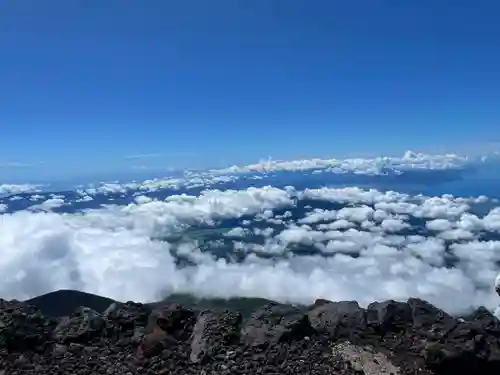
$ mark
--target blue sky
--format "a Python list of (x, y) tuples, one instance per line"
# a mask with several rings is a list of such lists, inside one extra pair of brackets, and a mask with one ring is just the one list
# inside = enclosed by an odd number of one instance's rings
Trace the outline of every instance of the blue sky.
[(57, 178), (82, 174), (133, 171), (132, 167), (167, 168), (216, 166), (255, 161), (264, 157), (286, 158), (403, 152), (410, 147), (419, 150), (457, 149), (471, 144), (480, 149), (485, 142), (498, 141), (500, 130), (500, 2), (480, 0), (400, 1), (239, 0), (127, 1), (6, 0), (0, 6), (0, 182), (30, 178)]

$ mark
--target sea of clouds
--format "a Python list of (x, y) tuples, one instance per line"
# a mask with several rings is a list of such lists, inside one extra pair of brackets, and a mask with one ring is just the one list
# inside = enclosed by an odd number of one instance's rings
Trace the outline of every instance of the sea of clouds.
[[(187, 172), (181, 177), (124, 183), (102, 183), (62, 192), (51, 192), (49, 188), (32, 185), (0, 185), (0, 297), (26, 299), (58, 289), (77, 289), (121, 300), (154, 301), (172, 292), (193, 293), (200, 296), (230, 297), (235, 296), (262, 297), (285, 302), (309, 303), (318, 298), (334, 300), (357, 300), (362, 305), (385, 299), (405, 300), (409, 297), (421, 297), (452, 313), (463, 313), (482, 304), (493, 311), (500, 301), (492, 283), (500, 270), (500, 205), (496, 198), (479, 194), (475, 196), (433, 195), (368, 186), (357, 186), (322, 184), (317, 175), (335, 175), (347, 183), (354, 174), (382, 180), (386, 178), (397, 179), (415, 171), (432, 171), (443, 174), (453, 171), (468, 173), (479, 161), (455, 155), (423, 155), (409, 152), (399, 158), (309, 160), (272, 162), (268, 161), (248, 166), (235, 166), (221, 170)], [(194, 239), (176, 245), (176, 255), (172, 251), (174, 244), (160, 239), (194, 225), (214, 225), (227, 220), (237, 223), (226, 235), (238, 257), (238, 262), (203, 250)], [(274, 183), (280, 173), (300, 174), (300, 184)], [(175, 259), (179, 253), (190, 261), (190, 266), (180, 268)], [(305, 254), (295, 253), (296, 246), (307, 246), (315, 251)], [(250, 235), (258, 236), (259, 241), (248, 241)]]

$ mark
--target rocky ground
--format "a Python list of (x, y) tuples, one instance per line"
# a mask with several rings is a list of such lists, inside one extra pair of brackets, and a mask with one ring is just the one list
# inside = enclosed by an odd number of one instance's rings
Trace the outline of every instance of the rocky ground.
[[(124, 375), (141, 374), (194, 374), (201, 375), (218, 374), (364, 374), (368, 375), (437, 374), (500, 374), (500, 322), (482, 307), (465, 319), (456, 319), (421, 299), (409, 299), (406, 303), (390, 301), (373, 303), (366, 309), (360, 308), (356, 302), (335, 302), (318, 300), (314, 305), (304, 308), (270, 302), (259, 308), (246, 318), (236, 311), (208, 310), (200, 311), (172, 303), (144, 305), (131, 302), (113, 303), (104, 311), (99, 312), (88, 307), (79, 307), (68, 317), (57, 316), (57, 311), (66, 311), (69, 304), (86, 301), (82, 296), (67, 291), (51, 294), (51, 316), (44, 316), (39, 308), (26, 302), (0, 300), (0, 374), (94, 374)], [(90, 301), (101, 305), (110, 301), (97, 298)], [(46, 301), (43, 310), (48, 310)]]

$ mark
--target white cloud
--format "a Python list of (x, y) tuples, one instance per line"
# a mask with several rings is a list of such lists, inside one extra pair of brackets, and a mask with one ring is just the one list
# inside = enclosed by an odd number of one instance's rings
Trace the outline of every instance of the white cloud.
[(9, 195), (13, 194), (30, 193), (40, 191), (41, 185), (25, 184), (0, 184), (0, 195)]
[(381, 226), (385, 231), (392, 232), (397, 232), (409, 227), (410, 225), (404, 222), (400, 219), (394, 218), (387, 218), (382, 221)]
[(374, 211), (373, 208), (366, 206), (359, 207), (345, 207), (339, 210), (337, 214), (337, 218), (355, 222), (362, 222), (371, 219), (373, 216)]
[(309, 224), (316, 223), (322, 221), (328, 221), (336, 218), (337, 216), (337, 211), (333, 210), (316, 209), (311, 212), (307, 212), (305, 217), (300, 219), (298, 222), (302, 224)]
[(61, 207), (65, 204), (65, 200), (61, 198), (51, 198), (46, 200), (39, 204), (29, 207), (29, 210), (36, 210), (49, 211), (55, 208)]
[(426, 224), (427, 229), (435, 231), (446, 231), (452, 229), (453, 225), (449, 220), (445, 219), (437, 219), (429, 221)]
[(438, 237), (447, 240), (457, 241), (462, 240), (470, 240), (475, 238), (475, 234), (470, 231), (459, 228), (455, 229), (446, 230), (438, 234)]
[(323, 170), (327, 172), (342, 174), (350, 172), (360, 174), (376, 175), (383, 174), (388, 170), (395, 172), (399, 172), (411, 169), (430, 169), (434, 170), (455, 169), (462, 168), (471, 162), (467, 157), (452, 154), (430, 155), (408, 151), (401, 157), (380, 157), (369, 159), (363, 159), (359, 158), (351, 159), (310, 159), (286, 161), (272, 160), (263, 160), (258, 163), (242, 166), (238, 166), (234, 165), (228, 168), (211, 170), (210, 173), (221, 174), (250, 173), (266, 173), (280, 171), (308, 171)]
[(326, 230), (331, 230), (346, 229), (351, 228), (356, 226), (356, 224), (350, 221), (343, 219), (339, 219), (341, 220), (336, 220), (332, 222), (325, 224), (320, 224), (317, 229)]
[[(207, 190), (199, 195), (178, 194), (163, 200), (150, 199), (139, 193), (132, 204), (124, 206), (111, 205), (74, 214), (22, 211), (0, 215), (0, 272), (2, 279), (0, 294), (5, 298), (26, 298), (60, 288), (75, 288), (123, 300), (154, 300), (166, 292), (191, 292), (207, 296), (257, 296), (280, 300), (307, 303), (321, 297), (336, 300), (358, 300), (363, 306), (375, 300), (422, 297), (451, 312), (460, 312), (472, 306), (484, 305), (492, 309), (499, 303), (492, 284), (500, 268), (495, 264), (499, 259), (499, 241), (484, 241), (477, 239), (480, 230), (499, 230), (500, 209), (492, 209), (484, 218), (468, 213), (473, 203), (465, 203), (451, 197), (427, 197), (355, 188), (283, 189), (268, 186), (241, 190)], [(182, 244), (178, 251), (195, 263), (194, 267), (177, 268), (170, 252), (172, 244), (153, 239), (175, 232), (195, 223), (209, 224), (220, 219), (241, 218), (254, 215), (271, 220), (286, 220), (289, 224), (283, 229), (261, 228), (254, 232), (265, 237), (263, 243), (248, 243), (250, 220), (229, 232), (229, 236), (248, 235), (245, 239), (235, 238), (235, 250), (248, 255), (243, 263), (229, 262), (200, 251), (194, 241)], [(311, 210), (302, 218), (293, 217), (296, 199), (315, 199), (350, 205), (337, 210)], [(415, 235), (402, 235), (397, 232), (410, 224), (405, 215), (422, 219), (443, 230)], [(292, 249), (297, 244), (311, 245), (318, 254), (294, 255)], [(454, 269), (447, 265), (446, 241), (451, 242), (450, 250), (457, 259)], [(42, 203), (48, 206), (64, 203), (65, 199), (54, 197)], [(258, 257), (255, 253), (281, 254), (279, 259)], [(290, 213), (270, 217), (279, 210)], [(109, 191), (122, 191), (113, 186)], [(444, 229), (443, 223), (451, 223)]]

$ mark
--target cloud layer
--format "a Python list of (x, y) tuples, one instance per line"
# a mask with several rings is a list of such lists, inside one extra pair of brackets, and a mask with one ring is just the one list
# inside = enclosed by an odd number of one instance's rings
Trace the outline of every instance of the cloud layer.
[[(132, 185), (107, 185), (107, 193), (100, 188), (81, 190), (75, 195), (36, 195), (22, 199), (30, 202), (31, 208), (12, 212), (8, 207), (17, 201), (4, 201), (0, 221), (0, 273), (2, 277), (0, 293), (3, 297), (24, 299), (60, 288), (74, 288), (123, 300), (152, 301), (170, 292), (188, 292), (206, 296), (256, 296), (291, 302), (310, 302), (317, 298), (337, 300), (358, 300), (363, 306), (375, 300), (422, 297), (453, 313), (460, 313), (479, 305), (494, 309), (499, 303), (493, 284), (500, 267), (500, 209), (488, 197), (462, 198), (447, 195), (434, 197), (354, 187), (336, 188), (298, 189), (291, 186), (280, 188), (270, 186), (220, 190), (204, 190), (198, 194), (175, 193), (158, 181)], [(195, 236), (182, 236), (190, 227), (228, 227), (218, 238), (203, 241)], [(96, 208), (68, 210), (80, 204), (90, 204), (107, 196)], [(129, 203), (117, 204), (115, 200), (125, 196), (135, 187)], [(168, 191), (164, 196), (143, 195), (151, 191)], [(181, 257), (187, 264), (179, 265)]]

